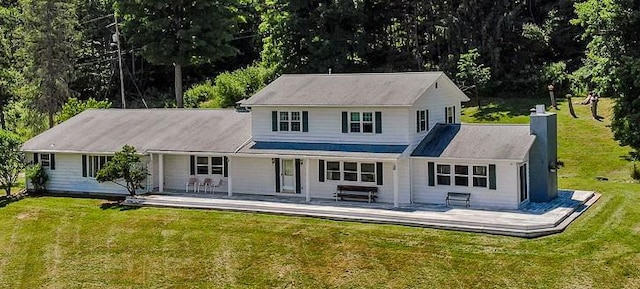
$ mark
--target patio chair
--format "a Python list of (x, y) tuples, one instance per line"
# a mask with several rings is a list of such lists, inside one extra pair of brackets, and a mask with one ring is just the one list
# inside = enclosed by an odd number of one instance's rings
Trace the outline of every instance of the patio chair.
[(199, 190), (198, 181), (197, 177), (191, 176), (186, 184), (186, 188), (185, 190), (188, 194), (189, 190), (190, 185), (191, 186), (193, 190), (193, 192), (196, 192), (196, 190)]
[(214, 182), (211, 185), (212, 193), (215, 193), (215, 188), (217, 187), (221, 187), (223, 180), (224, 179), (220, 178), (218, 179)]
[(212, 188), (212, 191), (213, 191), (213, 187), (212, 187), (213, 183), (211, 178), (205, 178), (202, 183), (199, 183), (198, 188), (198, 192), (200, 189), (200, 187), (203, 187), (205, 195), (207, 192), (207, 188), (210, 187)]

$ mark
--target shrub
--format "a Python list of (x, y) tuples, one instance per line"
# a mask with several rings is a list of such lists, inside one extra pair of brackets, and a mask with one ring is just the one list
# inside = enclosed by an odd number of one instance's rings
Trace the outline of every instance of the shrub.
[(41, 166), (40, 164), (35, 164), (27, 167), (25, 174), (28, 180), (30, 180), (36, 192), (41, 192), (45, 190), (47, 181), (48, 181), (48, 176), (45, 170)]
[(207, 80), (205, 82), (193, 85), (185, 92), (184, 97), (184, 108), (198, 108), (202, 102), (212, 101), (216, 96), (215, 92), (215, 88), (211, 81)]

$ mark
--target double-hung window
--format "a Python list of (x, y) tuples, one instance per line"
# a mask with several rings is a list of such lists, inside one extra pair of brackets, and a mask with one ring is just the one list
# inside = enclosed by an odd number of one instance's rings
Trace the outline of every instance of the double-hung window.
[(488, 182), (488, 173), (487, 166), (473, 166), (473, 186), (476, 187), (485, 187), (486, 189)]
[(197, 175), (222, 175), (224, 172), (224, 157), (216, 157), (196, 156), (195, 171)]
[(346, 181), (358, 181), (358, 163), (354, 162), (344, 162), (343, 165), (343, 179)]
[(375, 182), (376, 180), (376, 167), (374, 163), (361, 163), (360, 166), (360, 178), (361, 182)]
[(437, 184), (440, 185), (451, 185), (451, 167), (450, 165), (446, 165), (438, 164), (437, 167), (436, 174)]
[(340, 162), (336, 162), (328, 161), (326, 163), (326, 178), (329, 180), (341, 180)]
[[(283, 111), (275, 112), (274, 110), (274, 131), (281, 131), (300, 132), (304, 130), (306, 133), (307, 129), (302, 122), (307, 120), (303, 120), (303, 112), (297, 111)], [(305, 118), (307, 115), (305, 111)]]
[(280, 114), (279, 124), (280, 126), (279, 130), (282, 131), (289, 131), (289, 123), (290, 125), (289, 118), (289, 112), (285, 112), (281, 111)]
[(50, 168), (51, 166), (51, 155), (49, 154), (42, 154), (41, 153), (39, 162), (42, 168)]
[(198, 156), (197, 158), (196, 156), (196, 174), (201, 175), (208, 175), (209, 173), (209, 158), (207, 157)]
[(350, 116), (349, 121), (350, 132), (355, 133), (374, 133), (374, 125), (373, 112), (350, 112)]
[(445, 107), (445, 121), (448, 125), (449, 124), (455, 123), (455, 106), (451, 106), (449, 107)]
[(105, 164), (113, 158), (112, 156), (106, 156), (88, 155), (86, 159), (87, 163), (86, 165), (87, 171), (87, 176), (90, 177), (95, 178), (97, 174), (98, 171), (103, 168)]
[(455, 165), (454, 168), (455, 175), (454, 177), (456, 186), (468, 186), (469, 182), (469, 175), (468, 166), (464, 165)]
[(427, 131), (429, 127), (428, 121), (429, 115), (429, 114), (428, 110), (418, 110), (416, 114), (416, 131), (419, 132)]
[(218, 175), (222, 175), (224, 171), (224, 162), (223, 157), (211, 157), (211, 174)]

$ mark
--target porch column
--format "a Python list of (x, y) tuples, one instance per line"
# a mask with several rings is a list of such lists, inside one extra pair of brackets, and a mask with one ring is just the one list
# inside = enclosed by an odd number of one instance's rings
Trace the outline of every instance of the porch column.
[(310, 202), (310, 158), (309, 160), (308, 158), (304, 160), (305, 164), (305, 192), (306, 202)]
[(393, 171), (393, 193), (394, 207), (398, 207), (399, 205), (398, 193), (399, 189), (398, 179), (398, 161), (396, 161), (394, 162)]
[(228, 184), (227, 193), (230, 198), (232, 195), (232, 177), (231, 162), (232, 164), (231, 158), (227, 158), (227, 169), (228, 173), (227, 180), (227, 186)]
[(164, 190), (164, 169), (163, 158), (163, 154), (158, 154), (158, 171), (159, 187), (159, 191), (161, 194)]
[(154, 187), (153, 188), (155, 174), (154, 171), (153, 162), (154, 158), (153, 157), (153, 153), (150, 153), (149, 156), (149, 163), (148, 170), (149, 174), (147, 177), (146, 191), (148, 192), (152, 192)]

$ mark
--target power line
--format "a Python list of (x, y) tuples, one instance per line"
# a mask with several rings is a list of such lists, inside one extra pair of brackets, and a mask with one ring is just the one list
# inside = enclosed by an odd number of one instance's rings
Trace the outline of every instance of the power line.
[(81, 24), (85, 24), (97, 21), (98, 20), (104, 19), (107, 18), (114, 16), (114, 14), (113, 13), (99, 17), (87, 20), (80, 23)]

